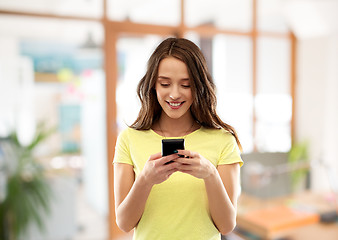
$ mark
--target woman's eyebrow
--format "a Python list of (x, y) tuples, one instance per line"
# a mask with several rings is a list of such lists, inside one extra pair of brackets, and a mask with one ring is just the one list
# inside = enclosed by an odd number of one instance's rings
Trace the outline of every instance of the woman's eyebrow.
[(169, 77), (163, 76), (158, 76), (158, 78), (167, 79), (171, 79)]
[[(165, 80), (169, 80), (172, 78), (165, 76), (160, 76), (162, 75), (158, 76), (158, 78), (165, 79)], [(190, 81), (190, 78), (181, 78), (183, 79), (179, 79), (182, 81)]]

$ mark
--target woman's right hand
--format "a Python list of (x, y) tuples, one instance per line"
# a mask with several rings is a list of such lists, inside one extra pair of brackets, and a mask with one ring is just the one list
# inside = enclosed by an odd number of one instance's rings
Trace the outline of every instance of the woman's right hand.
[(174, 162), (167, 164), (165, 164), (178, 158), (178, 154), (173, 154), (168, 156), (162, 157), (160, 152), (150, 156), (139, 176), (135, 180), (135, 174), (132, 165), (124, 164), (120, 163), (114, 164), (114, 184), (116, 221), (120, 229), (127, 232), (131, 231), (139, 222), (144, 211), (145, 205), (153, 185), (158, 184), (168, 179), (172, 173), (176, 172), (181, 163)]
[(178, 158), (178, 154), (174, 154), (162, 157), (161, 153), (157, 153), (155, 154), (150, 156), (150, 157), (146, 163), (141, 173), (141, 175), (144, 179), (147, 184), (151, 186), (161, 183), (168, 179), (173, 173), (177, 171), (177, 167), (178, 167), (182, 164), (175, 162), (167, 163), (174, 160)]

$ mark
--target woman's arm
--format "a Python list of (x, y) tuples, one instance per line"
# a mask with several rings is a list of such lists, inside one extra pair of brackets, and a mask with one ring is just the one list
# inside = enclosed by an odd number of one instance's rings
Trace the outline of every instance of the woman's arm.
[(209, 202), (209, 207), (211, 215), (215, 225), (221, 233), (225, 235), (233, 230), (236, 225), (237, 201), (239, 194), (240, 189), (239, 176), (239, 163), (234, 163), (236, 164), (219, 165), (215, 171), (208, 177), (204, 179)]
[(233, 230), (236, 224), (237, 197), (238, 197), (240, 188), (239, 181), (239, 163), (220, 165), (216, 168), (212, 163), (199, 154), (185, 150), (178, 150), (178, 154), (189, 156), (189, 158), (178, 158), (176, 161), (182, 164), (178, 169), (180, 171), (204, 180), (206, 188), (209, 204), (209, 208), (212, 219), (219, 232), (225, 235)]
[(147, 200), (153, 185), (160, 183), (169, 178), (171, 174), (177, 170), (178, 163), (164, 164), (177, 158), (177, 154), (164, 157), (161, 157), (161, 153), (151, 155), (139, 176), (135, 179), (133, 168), (133, 166), (127, 164), (117, 163), (114, 164), (114, 184), (115, 206), (116, 222), (120, 229), (126, 232), (131, 231), (138, 223), (143, 213), (145, 206)]
[[(126, 232), (130, 231), (134, 228), (141, 217), (144, 209), (145, 203), (151, 190), (151, 186), (147, 184), (141, 176), (134, 181), (135, 177), (134, 176), (133, 166), (126, 164), (114, 163), (114, 184), (115, 206), (116, 222), (120, 229)], [(136, 198), (139, 201), (135, 201)]]

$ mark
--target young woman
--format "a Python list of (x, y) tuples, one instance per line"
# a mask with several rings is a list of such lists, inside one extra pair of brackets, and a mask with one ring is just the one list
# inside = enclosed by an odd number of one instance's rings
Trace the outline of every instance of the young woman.
[[(137, 120), (119, 135), (116, 147), (114, 161), (114, 182), (116, 217), (116, 222), (121, 230), (128, 232), (135, 228), (134, 239), (139, 240), (165, 239), (174, 240), (192, 239), (211, 240), (221, 239), (221, 234), (226, 234), (232, 231), (236, 224), (236, 218), (237, 198), (239, 194), (239, 169), (242, 162), (239, 149), (240, 145), (235, 130), (220, 119), (216, 112), (216, 105), (215, 86), (207, 68), (206, 62), (200, 50), (195, 44), (188, 40), (180, 38), (168, 38), (159, 45), (151, 56), (148, 63), (147, 72), (138, 85), (138, 95), (142, 105)], [(161, 139), (183, 138), (185, 142), (185, 150), (179, 150), (175, 153), (168, 156), (162, 157), (161, 150)]]

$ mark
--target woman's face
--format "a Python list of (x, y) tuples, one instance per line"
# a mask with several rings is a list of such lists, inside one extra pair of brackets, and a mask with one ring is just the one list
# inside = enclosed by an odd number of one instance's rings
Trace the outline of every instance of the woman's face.
[(158, 101), (162, 108), (162, 109), (167, 116), (174, 119), (178, 119), (185, 115), (190, 113), (189, 109), (192, 104), (193, 100), (192, 101), (191, 83), (192, 79), (189, 78), (187, 67), (185, 63), (173, 57), (169, 57), (162, 59), (159, 65), (158, 73), (158, 77), (155, 85), (157, 96)]

